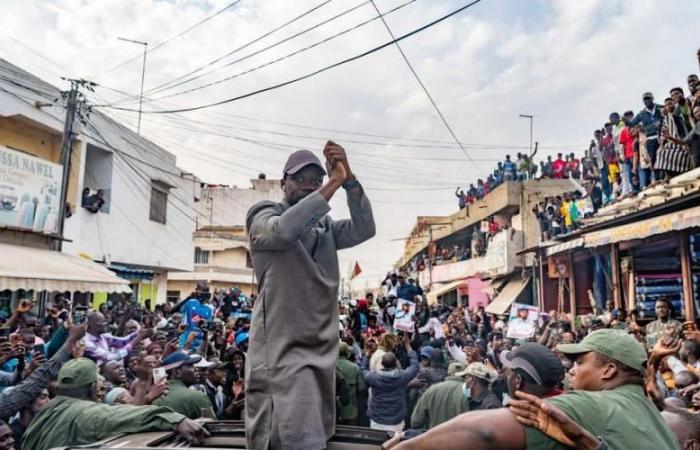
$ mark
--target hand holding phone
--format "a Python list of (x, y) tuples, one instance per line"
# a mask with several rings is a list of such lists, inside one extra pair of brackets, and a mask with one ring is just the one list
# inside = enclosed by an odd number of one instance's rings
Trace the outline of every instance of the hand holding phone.
[(160, 383), (162, 381), (167, 379), (167, 374), (165, 368), (159, 367), (154, 369), (153, 370), (153, 383), (156, 384)]
[(82, 325), (87, 319), (87, 307), (83, 306), (77, 306), (73, 309), (72, 320), (73, 325)]

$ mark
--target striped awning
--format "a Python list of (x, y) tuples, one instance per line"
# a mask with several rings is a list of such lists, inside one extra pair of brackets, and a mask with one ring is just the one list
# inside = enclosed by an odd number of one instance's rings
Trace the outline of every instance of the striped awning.
[(513, 302), (515, 302), (528, 285), (530, 278), (523, 279), (518, 276), (508, 282), (498, 294), (497, 296), (485, 309), (486, 313), (497, 315), (503, 315), (509, 308)]
[(108, 269), (112, 271), (122, 278), (133, 281), (146, 280), (153, 280), (155, 273), (152, 271), (131, 266), (115, 264), (108, 265)]
[(4, 257), (0, 259), (0, 290), (28, 290), (58, 292), (93, 292), (124, 293), (131, 292), (128, 281), (118, 277), (103, 266), (89, 259), (50, 250), (7, 244), (0, 244), (0, 252)]

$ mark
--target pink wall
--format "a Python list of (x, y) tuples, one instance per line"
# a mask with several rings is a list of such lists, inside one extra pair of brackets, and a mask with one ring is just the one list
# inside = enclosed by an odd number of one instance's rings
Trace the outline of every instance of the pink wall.
[(489, 281), (483, 281), (478, 277), (472, 277), (465, 280), (468, 284), (469, 307), (473, 309), (477, 308), (478, 304), (481, 303), (485, 308), (488, 304), (488, 299), (487, 295), (483, 292), (483, 288), (489, 287)]

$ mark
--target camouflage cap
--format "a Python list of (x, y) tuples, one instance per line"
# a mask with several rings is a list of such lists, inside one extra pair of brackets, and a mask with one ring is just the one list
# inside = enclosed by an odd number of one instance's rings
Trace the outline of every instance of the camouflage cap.
[(479, 362), (475, 362), (469, 364), (466, 369), (462, 371), (454, 374), (459, 377), (468, 376), (472, 376), (486, 381), (490, 383), (495, 381), (498, 377), (497, 373), (493, 370), (488, 368), (485, 364)]
[(456, 376), (457, 373), (465, 370), (465, 367), (463, 363), (459, 362), (453, 362), (448, 366), (447, 375), (450, 376)]
[(348, 356), (350, 353), (351, 349), (349, 345), (345, 342), (341, 341), (339, 344), (339, 356)]

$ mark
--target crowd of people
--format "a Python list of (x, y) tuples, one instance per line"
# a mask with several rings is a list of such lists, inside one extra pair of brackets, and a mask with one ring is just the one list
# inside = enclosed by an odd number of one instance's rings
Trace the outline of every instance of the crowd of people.
[[(440, 424), (469, 418), (474, 411), (503, 410), (527, 417), (524, 411), (543, 406), (539, 399), (552, 400), (560, 409), (544, 409), (570, 415), (589, 432), (613, 444), (626, 427), (601, 429), (587, 409), (572, 399), (572, 393), (600, 392), (599, 406), (620, 400), (603, 383), (607, 376), (638, 389), (638, 396), (627, 400), (647, 409), (641, 417), (632, 410), (614, 419), (620, 424), (642, 420), (641, 426), (651, 421), (658, 432), (654, 439), (673, 437), (682, 447), (700, 434), (700, 333), (693, 322), (675, 322), (669, 302), (661, 297), (656, 304), (657, 319), (648, 323), (607, 303), (605, 310), (575, 319), (555, 311), (537, 314), (530, 338), (509, 338), (514, 319), (487, 314), (483, 307), (428, 305), (423, 299), (423, 290), (417, 282), (392, 273), (386, 279), (380, 296), (371, 295), (350, 304), (339, 304), (338, 359), (336, 369), (336, 419), (339, 424), (362, 425), (396, 434), (394, 444), (420, 447), (423, 438)], [(199, 442), (207, 433), (193, 418), (244, 419), (247, 347), (252, 301), (236, 290), (211, 292), (203, 283), (186, 300), (149, 307), (132, 303), (127, 300), (104, 303), (95, 310), (72, 304), (66, 296), (56, 295), (41, 317), (32, 303), (23, 300), (3, 325), (1, 338), (0, 449), (44, 449), (62, 445), (87, 444), (121, 431), (174, 430), (192, 442)], [(413, 330), (399, 330), (394, 326), (402, 302), (413, 302)], [(543, 429), (542, 439), (563, 440), (551, 430)], [(656, 448), (678, 448), (675, 441)], [(585, 359), (587, 354), (597, 354), (592, 363)]]
[(458, 199), (458, 208), (463, 209), (476, 202), (482, 200), (484, 196), (501, 184), (505, 181), (523, 181), (536, 178), (545, 179), (560, 179), (569, 178), (580, 179), (582, 175), (582, 161), (572, 153), (565, 156), (561, 153), (557, 153), (557, 159), (553, 161), (550, 155), (546, 160), (540, 161), (539, 168), (540, 174), (537, 178), (538, 166), (533, 162), (536, 151), (531, 155), (518, 152), (515, 161), (511, 161), (511, 155), (506, 155), (504, 161), (498, 163), (492, 174), (488, 176), (486, 180), (478, 179), (476, 186), (472, 183), (467, 190), (457, 187), (454, 194)]
[(424, 250), (415, 255), (407, 264), (407, 272), (415, 274), (419, 273), (430, 267), (462, 261), (485, 255), (488, 248), (489, 244), (496, 234), (505, 229), (511, 228), (509, 224), (500, 224), (492, 214), (483, 222), (475, 225), (469, 238), (454, 240), (448, 243), (441, 241), (437, 241), (433, 242)]
[[(595, 130), (589, 147), (580, 161), (573, 153), (566, 155), (558, 153), (555, 160), (550, 156), (539, 162), (539, 179), (561, 179), (568, 178), (582, 180), (589, 196), (594, 189), (601, 198), (601, 205), (635, 194), (653, 185), (700, 166), (700, 82), (697, 74), (689, 74), (686, 81), (688, 97), (683, 87), (678, 86), (671, 88), (661, 105), (650, 91), (642, 95), (643, 108), (637, 112), (630, 110), (623, 113), (613, 112), (601, 128)], [(479, 179), (475, 187), (472, 183), (466, 191), (458, 187), (455, 193), (460, 209), (482, 199), (491, 190), (504, 181), (519, 181), (536, 178), (538, 168), (532, 156), (519, 153), (515, 162), (508, 154), (486, 181)]]
[(245, 366), (252, 301), (237, 290), (218, 290), (212, 295), (204, 282), (189, 297), (177, 303), (168, 302), (151, 307), (150, 301), (140, 304), (123, 297), (103, 303), (94, 309), (81, 305), (73, 305), (69, 297), (58, 293), (45, 308), (45, 314), (37, 315), (38, 307), (29, 300), (21, 300), (0, 329), (0, 449), (41, 450), (68, 445), (88, 444), (122, 432), (173, 430), (192, 443), (200, 442), (208, 432), (193, 420), (201, 417), (242, 420), (245, 395)]
[(590, 195), (584, 191), (573, 191), (551, 197), (547, 197), (533, 208), (533, 212), (537, 218), (539, 223), (542, 241), (550, 240), (574, 231), (581, 227), (583, 220), (594, 215), (601, 206), (600, 190), (593, 189)]
[[(700, 439), (700, 333), (693, 322), (680, 323), (673, 319), (669, 300), (662, 298), (656, 302), (656, 320), (644, 322), (632, 311), (629, 315), (608, 303), (605, 309), (572, 321), (569, 315), (552, 311), (536, 315), (529, 338), (510, 338), (509, 330), (517, 319), (487, 314), (483, 307), (426, 305), (419, 286), (395, 276), (385, 280), (383, 294), (376, 299), (370, 294), (354, 303), (341, 306), (341, 327), (338, 365), (338, 423), (360, 425), (396, 433), (395, 444), (400, 448), (463, 448), (458, 446), (440, 447), (435, 440), (451, 429), (442, 427), (434, 435), (429, 431), (446, 422), (464, 427), (479, 425), (492, 434), (500, 431), (481, 422), (479, 412), (496, 410), (521, 417), (521, 422), (541, 431), (533, 434), (543, 447), (531, 446), (529, 429), (527, 448), (601, 448), (599, 438), (611, 448), (629, 448), (629, 431), (641, 427), (652, 430), (651, 444), (638, 448), (692, 448)], [(410, 332), (392, 328), (400, 299), (416, 294), (410, 300), (415, 302), (414, 329)], [(547, 417), (556, 425), (566, 419), (578, 428), (576, 434), (539, 424), (527, 410)], [(615, 411), (614, 426), (605, 426), (595, 411)], [(509, 437), (493, 435), (481, 443), (496, 442)], [(596, 446), (586, 447), (583, 440), (593, 435)], [(479, 436), (479, 428), (472, 428), (472, 434)]]

